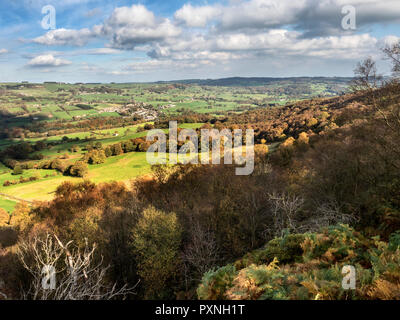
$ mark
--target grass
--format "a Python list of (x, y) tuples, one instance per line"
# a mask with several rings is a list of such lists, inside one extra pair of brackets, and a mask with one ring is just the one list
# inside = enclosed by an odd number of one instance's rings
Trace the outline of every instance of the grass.
[[(89, 131), (78, 133), (65, 135), (66, 136), (71, 139), (78, 137), (80, 139), (84, 139), (87, 137), (95, 137), (96, 139), (93, 143), (100, 142), (105, 146), (136, 138), (144, 137), (147, 135), (147, 131), (137, 132), (136, 131), (139, 126), (143, 126), (144, 124), (139, 125), (132, 126), (126, 127), (116, 128), (105, 130)], [(70, 142), (57, 145), (51, 148), (52, 149), (43, 150), (37, 153), (43, 154), (47, 159), (57, 157), (65, 153), (69, 153), (68, 149), (73, 145), (77, 145), (82, 148), (89, 142)], [(190, 128), (194, 129), (199, 128), (204, 124), (202, 123), (188, 123), (186, 124), (180, 124), (179, 127), (188, 129)], [(48, 141), (60, 141), (64, 135), (59, 136), (54, 136), (46, 140)], [(32, 142), (40, 139), (26, 139), (26, 141), (30, 141)], [(113, 136), (116, 132), (119, 136)], [(166, 132), (169, 130), (164, 130), (162, 131)], [(148, 122), (151, 124), (153, 122)]]
[[(42, 201), (51, 199), (58, 185), (65, 181), (79, 182), (84, 179), (64, 176), (60, 174), (54, 176), (55, 170), (38, 170), (36, 169), (24, 170), (23, 174), (15, 177), (9, 169), (0, 163), (0, 192), (26, 200), (37, 200)], [(113, 181), (123, 181), (128, 183), (132, 178), (149, 173), (151, 171), (146, 159), (146, 153), (138, 152), (134, 152), (108, 158), (105, 163), (96, 165), (89, 165), (89, 174), (85, 178), (97, 183)], [(102, 142), (103, 146), (120, 142), (126, 140), (146, 136), (148, 131), (136, 132), (138, 125), (128, 127), (96, 131), (96, 141)], [(47, 159), (55, 158), (65, 153), (69, 154), (69, 158), (68, 162), (73, 162), (81, 158), (84, 152), (73, 154), (68, 153), (68, 148), (75, 144), (79, 144), (82, 148), (87, 142), (76, 143), (75, 141), (54, 146), (50, 149), (40, 151)], [(8, 180), (13, 181), (18, 180), (21, 176), (25, 178), (36, 176), (40, 178), (39, 180), (10, 186), (4, 188), (3, 183)], [(180, 128), (198, 128), (202, 126), (202, 123), (180, 124)], [(83, 132), (69, 135), (65, 135), (71, 138), (77, 137), (82, 138), (87, 136), (89, 132)], [(48, 138), (48, 140), (60, 140), (62, 136)], [(120, 136), (110, 136), (109, 134), (118, 133)], [(168, 132), (165, 128), (163, 131)]]
[(102, 164), (95, 165), (91, 165), (89, 169), (89, 173), (87, 179), (97, 183), (101, 182), (120, 181), (129, 182), (132, 178), (149, 173), (151, 172), (150, 164), (146, 161), (146, 152), (133, 152), (117, 156), (107, 158), (106, 162)]
[[(122, 181), (127, 183), (132, 179), (138, 176), (146, 174), (150, 172), (151, 168), (146, 159), (146, 153), (142, 152), (134, 152), (108, 158), (105, 163), (96, 165), (89, 165), (89, 174), (84, 178), (97, 183), (115, 181)], [(0, 192), (26, 200), (37, 200), (41, 201), (50, 200), (53, 196), (58, 185), (65, 181), (78, 182), (85, 179), (65, 176), (60, 175), (52, 176), (37, 181), (25, 183), (7, 187), (2, 187), (2, 181), (13, 179), (17, 179), (8, 172), (0, 181)], [(33, 170), (26, 170), (23, 175), (25, 177), (33, 175), (38, 171), (43, 178), (45, 174), (52, 174), (56, 171), (48, 170)]]
[[(36, 169), (24, 170), (23, 174), (19, 176), (13, 176), (11, 170), (3, 166), (0, 166), (0, 192), (26, 200), (38, 200), (42, 201), (51, 199), (58, 185), (65, 181), (78, 182), (84, 179), (64, 176), (53, 170), (40, 170)], [(151, 166), (147, 161), (145, 152), (133, 152), (107, 158), (105, 164), (89, 165), (89, 174), (84, 178), (97, 183), (115, 181), (122, 181), (127, 183), (135, 177), (147, 174), (151, 172)], [(41, 153), (45, 155), (47, 159), (56, 157), (66, 153), (70, 154), (67, 162), (71, 163), (81, 158), (83, 152), (72, 154), (66, 151), (74, 142), (54, 146), (51, 150), (43, 150)], [(132, 138), (141, 137), (146, 136), (147, 132), (133, 132), (136, 130), (131, 130), (132, 133), (125, 136), (121, 136), (96, 140), (102, 142), (103, 146)], [(18, 180), (21, 176), (25, 178), (33, 176), (40, 176), (40, 180), (4, 187), (3, 183), (7, 180), (13, 181)], [(182, 128), (198, 128), (202, 126), (202, 123), (188, 123), (179, 125)], [(126, 128), (119, 128), (117, 132), (125, 132)], [(167, 132), (168, 128), (162, 131)], [(80, 143), (82, 145), (87, 143)]]
[(17, 203), (14, 201), (10, 200), (0, 197), (0, 209), (3, 209), (8, 212), (12, 212), (14, 209)]
[(5, 191), (3, 190), (4, 193), (26, 200), (31, 201), (35, 200), (42, 201), (51, 200), (58, 185), (65, 181), (77, 182), (83, 179), (61, 176), (57, 176), (55, 177), (51, 177), (41, 180), (33, 182), (21, 184), (13, 186), (8, 187)]
[(201, 127), (205, 124), (201, 123), (183, 123), (185, 124), (180, 124), (179, 127), (185, 129), (196, 129)]

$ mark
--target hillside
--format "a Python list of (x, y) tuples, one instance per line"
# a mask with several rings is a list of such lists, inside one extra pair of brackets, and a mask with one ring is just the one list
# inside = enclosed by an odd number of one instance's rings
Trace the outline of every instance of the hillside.
[[(131, 285), (141, 279), (137, 294), (142, 299), (164, 298), (175, 299), (388, 299), (398, 296), (398, 231), (400, 226), (399, 171), (392, 169), (399, 166), (398, 145), (399, 128), (396, 116), (399, 83), (393, 82), (371, 92), (361, 92), (330, 99), (313, 99), (273, 109), (263, 108), (205, 123), (220, 128), (236, 126), (250, 126), (256, 129), (258, 144), (272, 144), (267, 148), (256, 148), (256, 163), (253, 175), (237, 177), (233, 165), (197, 165), (155, 166), (151, 168), (152, 175), (134, 181), (131, 188), (116, 182), (94, 184), (86, 180), (76, 184), (67, 181), (57, 188), (52, 201), (35, 205), (32, 209), (18, 205), (10, 218), (3, 214), (3, 223), (12, 222), (5, 230), (14, 230), (24, 237), (33, 237), (55, 231), (64, 241), (73, 239), (78, 247), (83, 248), (82, 233), (90, 243), (97, 243), (99, 252), (112, 267), (108, 276), (115, 281), (126, 279)], [(357, 272), (358, 290), (349, 292), (341, 287), (341, 267), (352, 264)], [(5, 279), (11, 294), (17, 290), (4, 269), (0, 274)], [(275, 128), (276, 134), (268, 136), (264, 127)], [(18, 246), (17, 240), (8, 239), (8, 247)], [(97, 159), (99, 150), (93, 145), (92, 156)]]

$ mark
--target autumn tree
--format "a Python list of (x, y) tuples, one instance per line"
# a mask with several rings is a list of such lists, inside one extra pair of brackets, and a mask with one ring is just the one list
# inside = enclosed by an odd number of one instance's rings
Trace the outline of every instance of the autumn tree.
[(166, 294), (165, 287), (168, 280), (177, 272), (177, 268), (179, 264), (179, 256), (178, 251), (181, 241), (182, 230), (175, 213), (169, 213), (167, 214), (152, 207), (145, 209), (137, 224), (132, 231), (132, 248), (136, 257), (138, 266), (138, 273), (142, 280), (146, 298), (161, 298)]
[(77, 161), (76, 163), (69, 168), (69, 174), (72, 176), (80, 177), (84, 177), (86, 176), (88, 172), (88, 168), (87, 164), (83, 161)]
[(124, 152), (121, 146), (121, 144), (117, 143), (119, 144), (115, 144), (111, 146), (112, 153), (114, 156), (123, 154)]
[(104, 163), (106, 159), (106, 155), (104, 150), (98, 150), (94, 149), (86, 154), (84, 158), (89, 164), (99, 164)]

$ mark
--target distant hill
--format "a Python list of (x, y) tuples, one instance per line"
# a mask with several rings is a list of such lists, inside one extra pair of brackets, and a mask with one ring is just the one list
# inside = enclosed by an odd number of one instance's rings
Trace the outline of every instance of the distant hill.
[(268, 85), (281, 83), (288, 82), (293, 84), (310, 83), (322, 83), (340, 84), (344, 85), (353, 79), (350, 77), (288, 77), (284, 78), (262, 77), (228, 77), (230, 78), (212, 79), (189, 79), (185, 80), (165, 81), (159, 81), (155, 83), (173, 83), (190, 84), (194, 84), (214, 86), (259, 86)]

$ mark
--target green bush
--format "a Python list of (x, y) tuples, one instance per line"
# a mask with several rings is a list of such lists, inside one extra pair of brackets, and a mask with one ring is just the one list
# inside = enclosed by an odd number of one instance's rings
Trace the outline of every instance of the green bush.
[(23, 174), (23, 170), (21, 166), (20, 165), (16, 165), (14, 168), (13, 173), (13, 175), (19, 175)]
[(301, 245), (307, 236), (300, 234), (289, 234), (281, 238), (277, 238), (272, 240), (268, 242), (264, 248), (256, 250), (252, 252), (247, 254), (241, 259), (235, 262), (235, 266), (239, 269), (246, 267), (252, 264), (257, 264), (268, 263), (272, 262), (276, 257), (280, 263), (292, 263), (301, 260), (303, 251)]
[(214, 271), (210, 271), (204, 274), (202, 281), (197, 290), (197, 294), (199, 299), (204, 300), (219, 300), (226, 299), (226, 291), (233, 286), (233, 281), (237, 274), (236, 269), (233, 265), (228, 265)]
[[(197, 291), (199, 299), (311, 299), (317, 300), (360, 299), (400, 299), (400, 232), (391, 234), (389, 242), (380, 241), (379, 237), (367, 238), (360, 233), (345, 225), (338, 226), (325, 228), (321, 232), (301, 235), (290, 235), (270, 241), (265, 247), (248, 254), (242, 259), (235, 263), (236, 268), (230, 265), (205, 274)], [(343, 275), (342, 270), (345, 265), (350, 265), (354, 267), (356, 272), (356, 290), (345, 290), (342, 286)]]
[(88, 167), (86, 163), (82, 161), (78, 161), (68, 169), (69, 174), (72, 176), (80, 177), (84, 177), (87, 175), (88, 171)]

